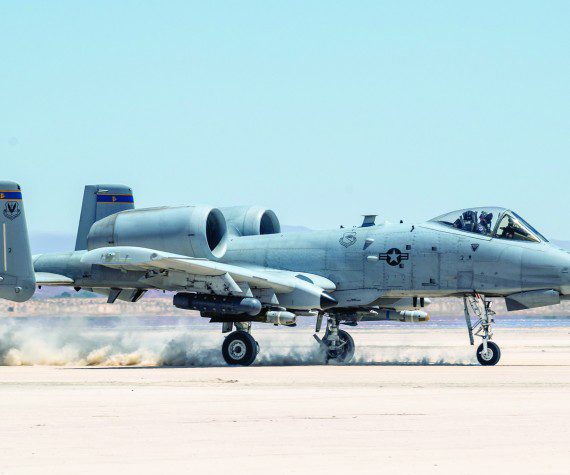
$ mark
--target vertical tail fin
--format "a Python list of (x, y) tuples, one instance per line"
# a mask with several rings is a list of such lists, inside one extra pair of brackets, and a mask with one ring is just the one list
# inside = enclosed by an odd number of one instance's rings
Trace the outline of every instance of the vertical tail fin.
[(22, 198), (22, 193), (19, 185), (15, 183), (6, 181), (0, 181), (0, 298), (6, 299), (18, 302), (26, 301), (34, 295), (36, 283), (31, 254)]
[(75, 250), (83, 250), (87, 249), (87, 237), (91, 227), (94, 223), (110, 215), (126, 210), (134, 209), (134, 202), (132, 189), (123, 185), (87, 185), (85, 188), (81, 213), (76, 242)]

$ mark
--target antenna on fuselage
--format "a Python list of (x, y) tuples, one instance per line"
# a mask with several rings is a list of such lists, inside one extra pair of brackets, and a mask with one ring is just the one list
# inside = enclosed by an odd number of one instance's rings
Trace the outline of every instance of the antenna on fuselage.
[(375, 225), (375, 220), (378, 215), (374, 214), (369, 214), (371, 215), (363, 215), (363, 221), (360, 227), (370, 227)]

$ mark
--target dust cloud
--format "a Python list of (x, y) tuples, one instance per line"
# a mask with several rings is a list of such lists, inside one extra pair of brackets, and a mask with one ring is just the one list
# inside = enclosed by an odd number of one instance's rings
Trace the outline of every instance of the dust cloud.
[[(197, 367), (226, 366), (220, 351), (223, 337), (218, 326), (177, 325), (164, 327), (142, 325), (131, 317), (121, 318), (110, 327), (93, 326), (92, 319), (68, 318), (57, 318), (46, 321), (39, 319), (7, 319), (0, 322), (0, 365), (15, 366), (46, 365), (63, 366), (172, 366)], [(400, 342), (391, 340), (389, 345), (381, 346), (384, 335), (377, 329), (369, 331), (361, 330), (355, 337), (357, 349), (352, 365), (466, 365), (474, 363), (472, 351), (466, 352), (457, 348), (417, 347), (404, 340)], [(255, 328), (254, 334), (260, 345), (260, 352), (254, 365), (259, 366), (278, 366), (319, 365), (326, 364), (325, 356), (313, 338), (311, 329), (269, 329)], [(376, 334), (372, 344), (368, 343), (371, 332)]]

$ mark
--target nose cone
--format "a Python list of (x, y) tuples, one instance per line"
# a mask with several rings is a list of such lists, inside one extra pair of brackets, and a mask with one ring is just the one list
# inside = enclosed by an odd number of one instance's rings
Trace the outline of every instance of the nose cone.
[(570, 294), (570, 253), (553, 247), (548, 247), (540, 251), (532, 251), (528, 250), (523, 253), (522, 262), (522, 283), (523, 290), (548, 289), (554, 289), (565, 295)]
[(565, 252), (565, 258), (562, 262), (561, 275), (561, 294), (570, 296), (570, 252)]

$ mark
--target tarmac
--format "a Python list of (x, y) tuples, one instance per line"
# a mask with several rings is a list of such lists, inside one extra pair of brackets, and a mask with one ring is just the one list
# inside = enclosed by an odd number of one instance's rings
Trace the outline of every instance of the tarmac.
[[(100, 362), (77, 366), (77, 360), (59, 361), (57, 366), (37, 365), (32, 361), (8, 360), (15, 366), (0, 366), (0, 474), (172, 473), (179, 470), (188, 473), (274, 474), (289, 473), (471, 473), (566, 474), (570, 461), (570, 327), (504, 329), (494, 337), (502, 349), (502, 360), (497, 367), (479, 367), (474, 361), (465, 333), (457, 329), (431, 329), (427, 326), (417, 329), (357, 330), (352, 333), (359, 348), (355, 364), (346, 366), (316, 364), (310, 357), (310, 330), (270, 329), (259, 332), (260, 347), (273, 355), (248, 368), (203, 364), (186, 367), (144, 365), (109, 354)], [(25, 360), (27, 348), (18, 349)], [(199, 339), (202, 330), (192, 336)]]

